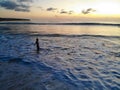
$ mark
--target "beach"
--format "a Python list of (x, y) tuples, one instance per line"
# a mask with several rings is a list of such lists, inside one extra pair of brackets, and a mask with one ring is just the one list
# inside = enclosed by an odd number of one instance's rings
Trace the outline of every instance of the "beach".
[[(7, 28), (5, 25), (1, 25), (0, 32), (0, 85), (0, 89), (3, 90), (82, 90), (119, 90), (120, 88), (120, 36), (118, 35), (114, 36), (100, 35), (79, 35), (73, 34), (75, 35), (67, 34), (48, 34), (47, 35), (45, 31), (40, 33), (34, 31), (30, 31), (30, 27), (26, 29), (29, 29), (29, 35), (26, 30), (25, 26), (24, 29), (18, 30), (20, 28), (13, 26), (16, 29), (10, 29), (9, 26)], [(39, 39), (40, 47), (40, 52), (36, 53), (35, 41), (37, 37)]]

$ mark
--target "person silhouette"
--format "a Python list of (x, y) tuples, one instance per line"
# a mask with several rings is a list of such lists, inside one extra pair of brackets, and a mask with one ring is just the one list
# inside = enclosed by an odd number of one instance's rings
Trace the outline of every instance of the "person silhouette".
[(36, 49), (37, 53), (39, 53), (40, 49), (39, 44), (39, 40), (40, 39), (36, 38), (36, 43), (35, 41)]

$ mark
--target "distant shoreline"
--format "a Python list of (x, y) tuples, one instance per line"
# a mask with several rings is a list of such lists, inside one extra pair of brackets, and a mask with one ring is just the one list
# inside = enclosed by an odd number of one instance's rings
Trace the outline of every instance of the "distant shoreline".
[(0, 18), (0, 21), (30, 21), (30, 19), (26, 19), (18, 18)]

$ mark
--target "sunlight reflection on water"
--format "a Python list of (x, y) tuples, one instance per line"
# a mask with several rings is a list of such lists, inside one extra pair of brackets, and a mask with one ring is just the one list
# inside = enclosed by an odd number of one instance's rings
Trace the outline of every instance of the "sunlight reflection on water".
[(94, 26), (92, 25), (4, 25), (5, 27), (8, 26), (6, 27), (10, 26), (8, 27), (12, 30), (7, 31), (9, 32), (9, 31), (15, 34), (21, 33), (25, 34), (23, 33), (27, 34), (25, 33), (30, 34), (62, 34), (67, 35), (65, 34), (71, 35), (69, 34), (80, 35), (84, 34), (89, 35), (100, 35), (115, 36), (120, 36), (120, 28), (117, 26), (100, 26), (94, 25)]

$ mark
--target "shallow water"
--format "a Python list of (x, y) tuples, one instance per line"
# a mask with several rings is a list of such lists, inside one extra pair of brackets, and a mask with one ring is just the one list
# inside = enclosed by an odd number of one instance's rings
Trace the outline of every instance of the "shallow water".
[[(120, 37), (116, 35), (117, 36), (104, 36), (82, 35), (78, 35), (58, 35), (57, 37), (58, 32), (56, 35), (41, 35), (44, 34), (50, 34), (48, 33), (43, 33), (37, 32), (37, 35), (33, 32), (28, 32), (26, 27), (25, 25), (23, 29), (17, 27), (13, 25), (9, 27), (10, 26), (7, 27), (3, 25), (0, 30), (0, 86), (1, 90), (56, 90), (109, 90), (119, 90), (120, 88), (120, 42)], [(38, 54), (36, 53), (36, 49), (34, 44), (36, 37), (40, 38), (39, 39), (40, 45), (40, 53)]]

